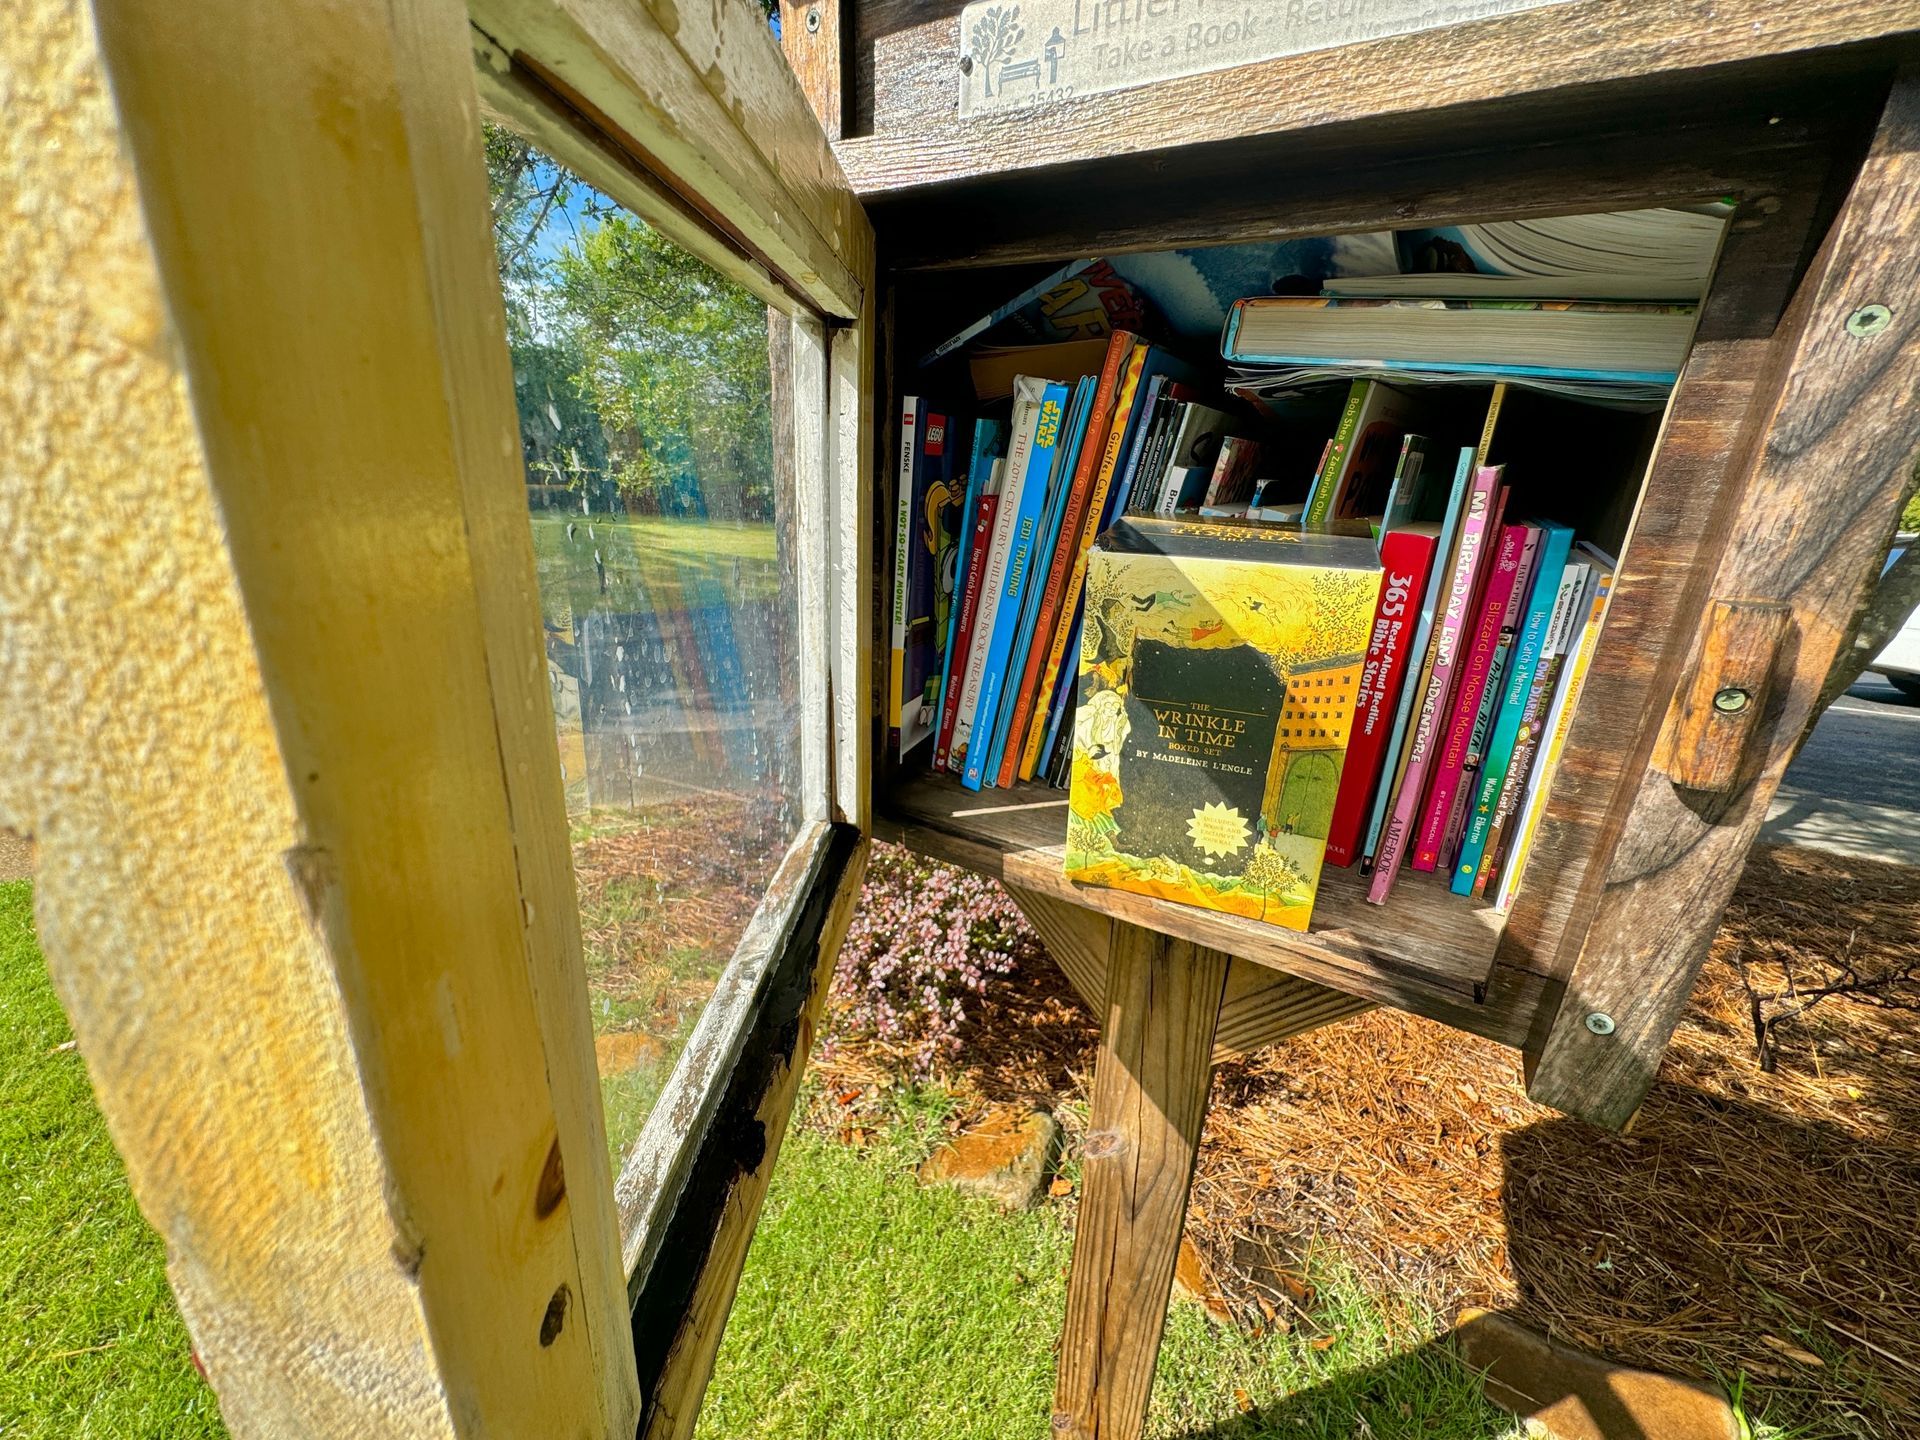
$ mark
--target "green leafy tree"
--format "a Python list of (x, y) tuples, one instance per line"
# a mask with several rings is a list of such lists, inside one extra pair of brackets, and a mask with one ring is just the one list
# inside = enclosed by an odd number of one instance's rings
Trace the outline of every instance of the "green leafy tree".
[(628, 510), (701, 510), (715, 518), (765, 519), (771, 514), (772, 445), (765, 306), (511, 133), (489, 125), (485, 134), (489, 189), (529, 484), (588, 498), (590, 509), (604, 509), (616, 495)]

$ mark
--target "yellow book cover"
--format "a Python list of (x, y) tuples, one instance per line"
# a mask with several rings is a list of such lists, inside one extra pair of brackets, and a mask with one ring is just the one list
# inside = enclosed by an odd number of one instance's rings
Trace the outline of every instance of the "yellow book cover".
[(1130, 891), (1304, 930), (1309, 923), (1381, 575), (1371, 540), (1244, 524), (1138, 518), (1112, 526), (1090, 552), (1071, 771), (1065, 874), (1078, 883)]

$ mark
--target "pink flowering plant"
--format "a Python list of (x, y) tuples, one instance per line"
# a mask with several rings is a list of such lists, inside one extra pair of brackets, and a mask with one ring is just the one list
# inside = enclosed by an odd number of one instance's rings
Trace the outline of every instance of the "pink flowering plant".
[(841, 949), (834, 979), (838, 1028), (844, 1033), (866, 1035), (906, 1051), (921, 1076), (958, 1052), (969, 997), (983, 993), (989, 976), (1008, 974), (1022, 960), (1042, 954), (1039, 943), (1016, 906), (998, 883), (925, 859), (897, 846), (875, 843), (860, 903)]

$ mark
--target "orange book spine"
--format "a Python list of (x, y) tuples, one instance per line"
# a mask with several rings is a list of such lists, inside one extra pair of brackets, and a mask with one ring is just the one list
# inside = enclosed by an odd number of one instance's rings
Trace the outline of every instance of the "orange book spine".
[(1078, 456), (1057, 541), (1046, 574), (1046, 582), (1035, 619), (1034, 642), (1030, 645), (1010, 722), (1008, 740), (996, 782), (1002, 788), (1010, 787), (1023, 767), (1026, 735), (1036, 709), (1036, 694), (1049, 647), (1042, 641), (1056, 630), (1071, 561), (1089, 512), (1088, 497), (1108, 445), (1108, 437), (1119, 413), (1114, 402), (1124, 366), (1138, 344), (1138, 336), (1120, 329), (1111, 336), (1096, 391), (1089, 425)]

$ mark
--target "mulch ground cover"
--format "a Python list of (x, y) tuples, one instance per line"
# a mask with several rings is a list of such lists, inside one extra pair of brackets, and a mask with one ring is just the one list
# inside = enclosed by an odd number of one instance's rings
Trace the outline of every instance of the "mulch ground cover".
[[(1443, 1312), (1467, 1303), (1502, 1308), (1564, 1340), (1633, 1364), (1748, 1381), (1817, 1423), (1811, 1433), (1920, 1436), (1920, 896), (1920, 868), (1776, 848), (1753, 855), (1654, 1087), (1626, 1134), (1614, 1135), (1528, 1102), (1517, 1053), (1409, 1015), (1377, 1010), (1217, 1069), (1187, 1227), (1235, 1315), (1272, 1324), (1275, 1258), (1327, 1245), (1395, 1290), (1415, 1293)], [(1097, 1032), (1095, 1021), (1051, 965), (1029, 964), (992, 982), (971, 1007), (960, 1059), (942, 1079), (970, 1106), (1040, 1096), (1084, 1114)], [(889, 1047), (841, 1034), (825, 1060), (828, 1094), (901, 1081), (908, 1059)]]

